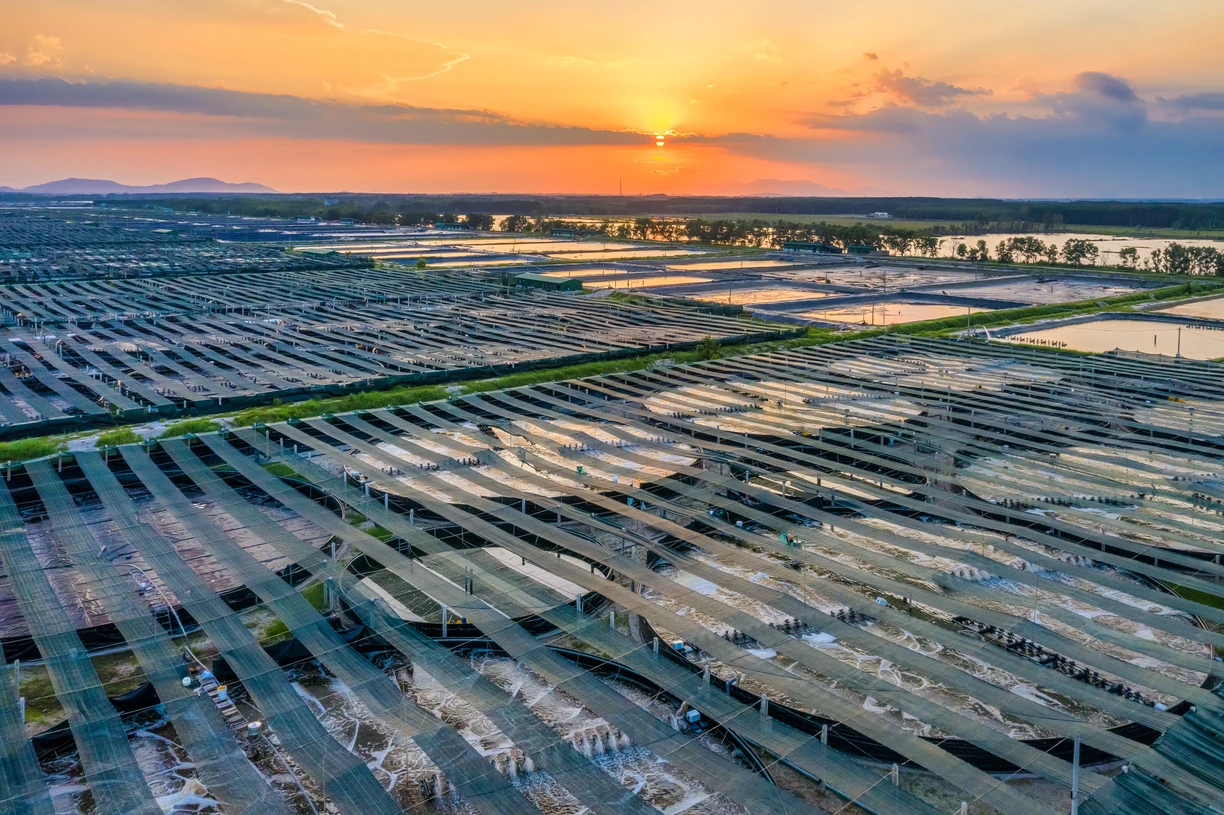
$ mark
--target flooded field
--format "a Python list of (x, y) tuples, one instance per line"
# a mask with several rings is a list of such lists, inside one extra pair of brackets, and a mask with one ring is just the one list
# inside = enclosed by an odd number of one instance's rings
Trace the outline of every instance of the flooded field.
[(824, 310), (819, 309), (805, 312), (799, 315), (808, 319), (868, 325), (891, 325), (960, 316), (968, 318), (974, 313), (981, 313), (991, 310), (986, 309), (935, 303), (900, 303), (887, 302), (852, 305)]
[(1128, 294), (1140, 288), (1119, 283), (1110, 283), (1087, 280), (1033, 280), (992, 283), (984, 283), (980, 286), (958, 287), (948, 292), (958, 296), (1002, 299), (1034, 304), (1052, 304), (1113, 297)]
[(1174, 314), (1183, 316), (1222, 320), (1224, 320), (1224, 297), (1215, 299), (1205, 300), (1162, 309), (1162, 313)]
[(774, 277), (797, 281), (824, 283), (847, 286), (858, 286), (886, 291), (923, 285), (970, 281), (989, 278), (969, 272), (913, 269), (865, 264), (856, 264), (815, 269), (785, 269), (772, 273)]
[(1224, 331), (1159, 321), (1106, 319), (1016, 334), (1003, 338), (1009, 342), (1027, 344), (1044, 344), (1079, 351), (1101, 353), (1115, 350), (1185, 357), (1204, 360), (1224, 357)]
[(750, 258), (735, 260), (712, 261), (697, 263), (671, 264), (666, 267), (671, 271), (740, 269), (783, 268), (797, 265), (788, 261)]
[(557, 252), (547, 253), (550, 258), (561, 260), (609, 260), (629, 258), (670, 257), (706, 254), (702, 250), (663, 248), (645, 248), (639, 249), (627, 248), (620, 244), (620, 248), (603, 251), (579, 251)]
[(711, 282), (710, 278), (673, 275), (631, 279), (626, 280), (620, 279), (588, 281), (585, 285), (594, 288), (627, 289), (688, 284), (706, 283)]
[(783, 285), (781, 286), (764, 286), (747, 288), (729, 289), (724, 293), (713, 290), (707, 290), (700, 293), (687, 295), (695, 299), (712, 302), (742, 305), (765, 304), (824, 298), (834, 294), (830, 292), (802, 289)]
[(539, 272), (545, 276), (561, 278), (573, 278), (583, 280), (592, 277), (629, 274), (636, 270), (614, 266), (573, 268), (568, 266), (563, 268)]

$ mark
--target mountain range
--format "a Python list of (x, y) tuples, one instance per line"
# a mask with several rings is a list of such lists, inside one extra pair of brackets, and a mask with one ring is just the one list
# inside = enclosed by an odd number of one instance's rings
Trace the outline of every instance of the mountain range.
[(127, 185), (108, 180), (70, 178), (17, 189), (0, 185), (0, 192), (17, 192), (31, 194), (54, 195), (160, 194), (223, 193), (276, 193), (274, 189), (254, 182), (231, 183), (205, 177), (180, 180), (164, 184), (141, 186)]

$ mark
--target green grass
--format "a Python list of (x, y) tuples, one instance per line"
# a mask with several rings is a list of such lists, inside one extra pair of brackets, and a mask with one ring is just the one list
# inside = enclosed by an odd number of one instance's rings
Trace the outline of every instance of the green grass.
[(406, 386), (382, 390), (365, 391), (334, 398), (314, 399), (290, 404), (272, 405), (250, 408), (234, 415), (234, 426), (248, 426), (259, 423), (271, 423), (295, 419), (311, 418), (323, 414), (375, 409), (397, 405), (439, 400), (446, 397), (446, 389), (441, 386)]
[(299, 473), (283, 462), (269, 462), (261, 465), (266, 471), (275, 476), (285, 478), (292, 478), (303, 479)]
[(307, 586), (300, 592), (305, 599), (318, 611), (325, 611), (324, 586), (320, 581)]
[(269, 644), (285, 637), (290, 634), (288, 627), (283, 621), (276, 619), (260, 632), (259, 639), (262, 644)]
[(160, 440), (192, 434), (199, 434), (213, 432), (222, 428), (219, 422), (204, 418), (195, 418), (181, 421), (171, 424), (159, 435)]
[(141, 438), (131, 427), (122, 427), (106, 431), (100, 434), (94, 444), (98, 448), (141, 442)]
[(66, 447), (65, 439), (58, 437), (42, 437), (6, 442), (0, 442), (0, 462), (28, 460), (53, 455)]

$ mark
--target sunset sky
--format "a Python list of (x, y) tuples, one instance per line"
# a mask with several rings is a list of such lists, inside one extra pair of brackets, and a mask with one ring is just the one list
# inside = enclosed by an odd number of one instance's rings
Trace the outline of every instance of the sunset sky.
[(263, 183), (282, 191), (523, 192), (654, 193), (820, 192), (821, 186), (856, 193), (1046, 197), (1224, 197), (1224, 3), (1219, 0), (1032, 0), (1022, 3), (783, 0), (676, 2), (557, 0), (468, 0), (456, 3), (397, 0), (4, 0), (0, 38), (0, 185), (19, 187), (71, 176), (150, 184), (197, 176)]

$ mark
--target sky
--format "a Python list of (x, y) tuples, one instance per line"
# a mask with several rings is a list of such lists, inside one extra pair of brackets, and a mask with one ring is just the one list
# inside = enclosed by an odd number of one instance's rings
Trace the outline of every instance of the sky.
[(653, 0), (467, 0), (461, 4), (402, 0), (5, 0), (0, 37), (0, 184), (18, 188), (66, 177), (106, 178), (134, 185), (203, 176), (261, 183), (282, 191), (459, 192), (614, 194), (867, 194), (1014, 197), (1224, 198), (1224, 4), (1217, 0), (1032, 0), (1022, 3), (783, 0)]

